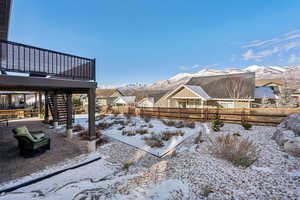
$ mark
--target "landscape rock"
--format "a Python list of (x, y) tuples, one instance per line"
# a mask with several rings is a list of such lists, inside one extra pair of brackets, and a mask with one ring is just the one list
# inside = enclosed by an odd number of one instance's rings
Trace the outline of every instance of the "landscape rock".
[[(278, 145), (283, 147), (286, 142), (290, 141), (294, 141), (294, 138), (300, 136), (300, 114), (294, 114), (290, 115), (282, 122), (278, 125), (276, 130), (273, 134), (272, 139), (275, 140)], [(287, 146), (290, 146), (292, 144), (287, 144)]]
[(279, 146), (283, 146), (285, 142), (286, 142), (290, 139), (293, 139), (295, 137), (295, 133), (291, 130), (287, 130), (280, 128), (278, 129), (274, 132), (274, 133), (272, 137), (272, 139), (274, 139)]
[(300, 137), (296, 137), (292, 139), (291, 139), (284, 143), (284, 150), (287, 152), (296, 156), (300, 156)]

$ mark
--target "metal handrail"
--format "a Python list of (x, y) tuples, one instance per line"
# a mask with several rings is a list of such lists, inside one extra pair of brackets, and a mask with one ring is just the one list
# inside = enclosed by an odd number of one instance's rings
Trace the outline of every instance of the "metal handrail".
[(14, 42), (2, 40), (0, 40), (0, 69), (4, 71), (26, 73), (32, 74), (37, 73), (53, 78), (61, 78), (79, 80), (91, 81), (95, 81), (95, 59), (91, 59), (65, 53), (55, 51), (32, 46)]

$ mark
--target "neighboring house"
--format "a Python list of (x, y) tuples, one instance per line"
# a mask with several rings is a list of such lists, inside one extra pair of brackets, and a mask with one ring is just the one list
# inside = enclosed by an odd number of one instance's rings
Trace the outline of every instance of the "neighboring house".
[(150, 91), (145, 91), (139, 92), (142, 94), (136, 94), (136, 97), (137, 107), (155, 107), (155, 103), (164, 95), (168, 92), (165, 90), (148, 90)]
[(259, 79), (261, 80), (256, 80), (256, 87), (271, 87), (273, 90), (277, 95), (281, 92), (282, 92), (282, 90), (284, 86), (284, 81), (280, 79)]
[(298, 108), (300, 105), (300, 89), (297, 89), (293, 91), (291, 95), (291, 97), (295, 99), (298, 103)]
[(194, 77), (189, 80), (186, 84), (178, 86), (178, 87), (170, 91), (161, 98), (155, 103), (155, 106), (160, 107), (168, 107), (191, 108), (202, 108), (206, 107), (213, 108), (243, 108), (241, 107), (250, 108), (250, 102), (254, 101), (255, 81), (255, 73), (243, 73), (241, 74), (234, 74), (213, 76), (199, 77)]
[(126, 106), (124, 105), (131, 106), (135, 105), (135, 101), (136, 97), (134, 96), (119, 96), (121, 97), (117, 97), (113, 102), (113, 105), (122, 106)]
[(277, 91), (274, 90), (274, 87), (270, 86), (264, 86), (260, 87), (256, 87), (255, 90), (255, 94), (254, 96), (255, 100), (256, 101), (252, 102), (252, 107), (277, 107), (277, 100), (279, 99)]
[(97, 105), (102, 106), (107, 106), (115, 104), (113, 102), (119, 97), (124, 95), (117, 89), (97, 89), (96, 94), (96, 101)]
[(39, 102), (39, 100), (43, 100), (42, 99), (38, 99), (38, 93), (34, 92), (16, 91), (0, 91), (0, 109), (4, 109), (21, 108), (26, 108), (37, 107)]

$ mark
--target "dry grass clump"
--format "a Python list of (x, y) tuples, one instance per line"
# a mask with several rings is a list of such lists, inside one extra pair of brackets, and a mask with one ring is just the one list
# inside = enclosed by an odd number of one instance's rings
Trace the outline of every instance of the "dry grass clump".
[(233, 136), (233, 135), (228, 134), (226, 135), (222, 135), (218, 136), (213, 139), (210, 139), (210, 142), (208, 146), (211, 153), (217, 157), (227, 160), (234, 164), (235, 166), (248, 167), (254, 163), (259, 157), (260, 152), (257, 146), (252, 141), (247, 138)]
[(170, 140), (173, 136), (173, 132), (169, 131), (163, 131), (161, 135), (161, 139), (165, 141), (166, 141)]
[(97, 121), (101, 120), (105, 118), (105, 115), (101, 114), (99, 115), (97, 115), (95, 119)]
[(177, 128), (183, 128), (185, 125), (186, 124), (182, 121), (180, 121), (176, 123), (175, 126)]
[(151, 136), (149, 137), (144, 137), (143, 140), (145, 141), (146, 145), (150, 146), (152, 148), (156, 147), (159, 148), (164, 146), (163, 141), (162, 143), (162, 139), (160, 135), (151, 134)]
[(173, 133), (177, 136), (184, 136), (185, 132), (181, 131), (182, 130), (178, 130)]
[(251, 124), (247, 122), (242, 122), (242, 124), (241, 124), (245, 130), (250, 130), (252, 128), (252, 124)]
[(135, 136), (136, 134), (137, 133), (133, 130), (123, 130), (122, 133), (122, 135), (131, 136)]
[(73, 131), (75, 132), (79, 132), (84, 130), (84, 127), (79, 124), (78, 124), (74, 126), (73, 127)]
[(202, 190), (202, 194), (204, 197), (208, 197), (210, 193), (213, 193), (214, 192), (213, 188), (209, 185), (205, 185)]
[(196, 144), (199, 144), (203, 142), (204, 142), (204, 140), (202, 136), (202, 132), (200, 131), (198, 135), (194, 140), (195, 145)]
[(185, 133), (183, 131), (179, 130), (175, 131), (163, 131), (161, 134), (161, 139), (165, 141), (171, 140), (170, 139), (174, 136), (184, 136)]
[(135, 131), (136, 133), (137, 134), (143, 135), (148, 133), (148, 130), (146, 129), (138, 129)]
[(173, 125), (173, 127), (177, 124), (176, 121), (170, 120), (162, 120), (164, 119), (160, 120), (164, 123), (162, 124), (166, 124), (164, 125), (172, 127)]
[(127, 170), (131, 167), (130, 166), (134, 165), (134, 162), (132, 160), (128, 160), (130, 161), (126, 161), (125, 164), (124, 162), (122, 168)]
[(184, 126), (189, 128), (194, 129), (195, 127), (195, 122), (191, 121), (185, 121), (184, 124)]
[(151, 121), (151, 117), (147, 116), (144, 116), (141, 118), (145, 121), (143, 122), (149, 123)]
[(104, 122), (102, 123), (100, 123), (95, 127), (101, 130), (104, 130), (109, 128), (113, 125), (112, 124)]

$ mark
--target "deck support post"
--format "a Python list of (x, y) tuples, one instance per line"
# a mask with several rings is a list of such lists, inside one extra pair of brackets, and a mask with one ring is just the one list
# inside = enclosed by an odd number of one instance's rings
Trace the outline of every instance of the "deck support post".
[(39, 114), (39, 117), (42, 118), (42, 95), (40, 91), (38, 95), (39, 101), (38, 99), (39, 103), (38, 101)]
[(54, 110), (53, 108), (54, 113), (52, 115), (53, 119), (53, 123), (54, 129), (58, 128), (58, 114), (57, 110), (58, 106), (57, 98), (57, 94), (58, 93), (54, 92), (53, 97), (53, 104)]
[(89, 133), (89, 139), (92, 140), (96, 139), (95, 122), (95, 91), (96, 93), (95, 88), (90, 88), (88, 92), (88, 115)]
[[(45, 111), (44, 116), (44, 121), (45, 123), (49, 123), (49, 102), (48, 97), (48, 93), (46, 90), (44, 99), (45, 103), (44, 104), (45, 108), (44, 113)], [(41, 105), (40, 103), (40, 110), (42, 106)], [(41, 113), (41, 110), (40, 111)]]
[(72, 127), (73, 129), (72, 122), (72, 93), (68, 93), (66, 94), (67, 98), (67, 123), (66, 128), (67, 134), (67, 138), (71, 139), (72, 137)]

